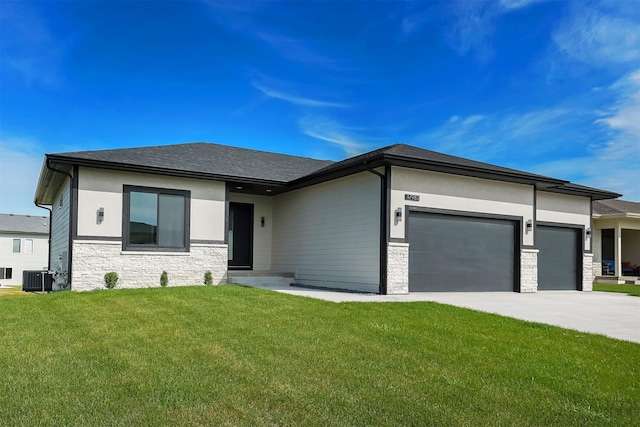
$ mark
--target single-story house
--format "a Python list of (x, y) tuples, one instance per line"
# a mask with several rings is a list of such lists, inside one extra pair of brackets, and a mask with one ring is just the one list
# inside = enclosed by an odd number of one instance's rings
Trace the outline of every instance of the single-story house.
[(103, 274), (113, 270), (120, 276), (119, 287), (158, 286), (162, 271), (167, 271), (170, 286), (202, 284), (205, 271), (212, 271), (214, 283), (241, 282), (249, 277), (281, 277), (296, 284), (386, 294), (431, 291), (501, 291), (532, 292), (549, 289), (591, 290), (593, 279), (591, 235), (591, 207), (594, 200), (617, 198), (619, 194), (579, 185), (567, 181), (447, 155), (403, 144), (392, 145), (337, 162), (325, 161), (207, 143), (173, 145), (53, 154), (46, 154), (35, 195), (35, 204), (52, 208), (51, 267), (58, 272), (57, 281), (79, 291), (103, 288)]
[(9, 214), (0, 214), (0, 285), (22, 285), (23, 271), (34, 270), (48, 270), (49, 248), (49, 218), (45, 216), (40, 216)]
[(613, 200), (598, 200), (593, 202), (593, 229), (594, 275), (596, 283), (633, 283), (640, 284), (640, 203), (628, 201), (611, 199)]

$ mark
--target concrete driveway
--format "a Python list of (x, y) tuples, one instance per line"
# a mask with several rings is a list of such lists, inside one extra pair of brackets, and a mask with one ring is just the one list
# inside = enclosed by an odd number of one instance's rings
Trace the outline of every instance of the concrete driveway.
[(624, 294), (603, 292), (555, 291), (544, 291), (536, 293), (493, 292), (415, 293), (404, 295), (382, 295), (350, 293), (276, 285), (256, 286), (289, 294), (337, 302), (394, 302), (431, 301), (525, 320), (553, 325), (585, 332), (605, 335), (614, 338), (640, 343), (640, 297), (634, 297)]

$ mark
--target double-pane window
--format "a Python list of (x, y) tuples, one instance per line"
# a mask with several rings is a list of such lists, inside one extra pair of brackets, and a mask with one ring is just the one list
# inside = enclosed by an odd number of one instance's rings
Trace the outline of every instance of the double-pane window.
[(188, 228), (190, 194), (188, 191), (153, 189), (129, 186), (125, 186), (124, 193), (124, 205), (125, 211), (123, 229), (125, 234), (124, 239), (124, 249), (135, 250), (176, 250), (187, 251), (189, 247)]
[(7, 280), (12, 279), (12, 268), (9, 268), (4, 267), (0, 268), (0, 279), (5, 279)]

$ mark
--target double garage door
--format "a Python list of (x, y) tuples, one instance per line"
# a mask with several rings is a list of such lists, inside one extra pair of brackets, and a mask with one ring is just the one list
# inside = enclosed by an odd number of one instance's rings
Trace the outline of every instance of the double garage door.
[[(409, 263), (409, 292), (514, 291), (519, 291), (520, 233), (519, 222), (506, 219), (485, 218), (410, 211), (408, 219)], [(539, 290), (552, 289), (578, 289), (578, 231), (568, 228), (538, 226), (536, 237), (536, 243), (540, 249), (538, 260)]]

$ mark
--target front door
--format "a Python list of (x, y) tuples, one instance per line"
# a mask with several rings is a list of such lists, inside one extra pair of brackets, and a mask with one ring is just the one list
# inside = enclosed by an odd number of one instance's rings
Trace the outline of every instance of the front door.
[(253, 266), (252, 246), (253, 238), (253, 216), (254, 208), (253, 204), (239, 203), (229, 203), (228, 251), (228, 264), (230, 269), (245, 269), (250, 270)]

